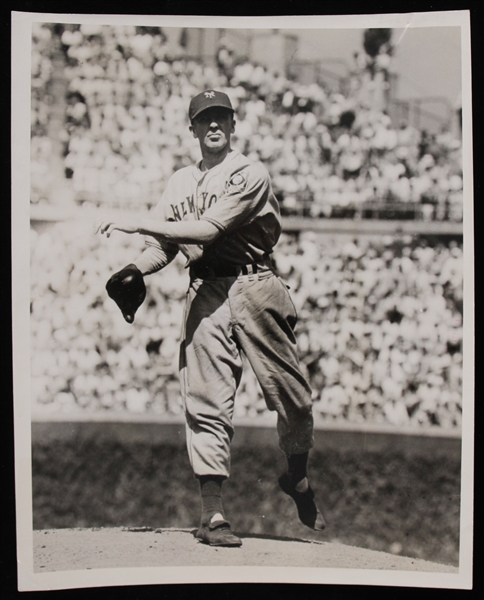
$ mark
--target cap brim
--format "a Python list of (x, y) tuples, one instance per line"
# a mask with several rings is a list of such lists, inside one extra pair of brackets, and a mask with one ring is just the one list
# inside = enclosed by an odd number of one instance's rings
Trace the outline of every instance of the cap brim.
[(224, 104), (220, 103), (213, 103), (215, 104), (211, 104), (208, 106), (200, 108), (191, 118), (192, 122), (198, 115), (207, 110), (211, 108), (222, 108), (233, 113), (234, 113), (234, 109)]

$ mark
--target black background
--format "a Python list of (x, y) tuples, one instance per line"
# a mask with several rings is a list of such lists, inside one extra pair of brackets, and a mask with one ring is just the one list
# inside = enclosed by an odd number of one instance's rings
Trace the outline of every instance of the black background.
[[(479, 176), (483, 129), (480, 90), (481, 63), (483, 55), (482, 2), (476, 1), (465, 2), (449, 1), (422, 2), (417, 0), (374, 2), (321, 2), (294, 0), (274, 0), (239, 2), (165, 0), (128, 2), (124, 0), (86, 0), (82, 2), (55, 0), (8, 0), (2, 4), (0, 37), (3, 81), (1, 101), (2, 110), (0, 163), (2, 167), (3, 199), (1, 212), (3, 229), (2, 275), (3, 279), (0, 289), (3, 342), (1, 381), (4, 389), (2, 408), (1, 503), (1, 589), (4, 598), (20, 597), (17, 587), (15, 529), (13, 420), (11, 350), (11, 303), (9, 291), (11, 257), (10, 222), (10, 154), (9, 150), (10, 130), (10, 11), (62, 13), (206, 15), (239, 16), (353, 14), (398, 13), (470, 9), (473, 64), (473, 118), (475, 165), (474, 182), (475, 198), (482, 199), (482, 181)], [(282, 597), (315, 598), (340, 600), (366, 597), (390, 599), (416, 597), (454, 599), (482, 593), (481, 543), (482, 527), (479, 480), (475, 481), (475, 530), (474, 591), (383, 587), (367, 586), (270, 585), (244, 584), (141, 586), (134, 587), (101, 588), (44, 592), (24, 592), (36, 598), (128, 598), (134, 600), (149, 598), (169, 599), (210, 598), (232, 599), (263, 595), (266, 600), (278, 600)], [(477, 478), (482, 436), (479, 426), (482, 409), (477, 401), (475, 443), (476, 451), (475, 472)], [(482, 245), (475, 243), (477, 308), (480, 288), (478, 266), (481, 262)], [(475, 229), (479, 232), (481, 208), (479, 201), (475, 206)], [(479, 332), (478, 310), (476, 313), (476, 339)], [(476, 344), (476, 371), (479, 364), (478, 344)], [(476, 398), (479, 398), (479, 378), (476, 378)]]

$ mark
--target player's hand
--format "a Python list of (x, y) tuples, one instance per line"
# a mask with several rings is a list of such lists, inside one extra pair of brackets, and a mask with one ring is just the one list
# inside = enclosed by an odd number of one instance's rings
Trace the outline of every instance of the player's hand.
[(116, 230), (131, 234), (134, 233), (138, 233), (140, 228), (139, 224), (136, 221), (136, 219), (130, 219), (129, 221), (126, 219), (116, 218), (116, 220), (112, 219), (104, 218), (95, 225), (95, 233), (99, 233), (104, 234), (109, 238), (112, 232)]

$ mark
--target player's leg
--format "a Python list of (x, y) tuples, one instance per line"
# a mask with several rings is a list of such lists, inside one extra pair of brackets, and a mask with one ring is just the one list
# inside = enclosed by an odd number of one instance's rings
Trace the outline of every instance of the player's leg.
[(277, 411), (280, 448), (287, 455), (288, 471), (280, 477), (279, 483), (284, 492), (291, 496), (296, 504), (300, 520), (306, 525), (317, 530), (325, 529), (324, 520), (314, 501), (314, 493), (309, 484), (307, 473), (308, 453), (313, 444), (313, 424), (311, 391), (299, 365), (294, 328), (297, 320), (295, 308), (285, 286), (280, 279), (271, 273), (264, 272), (250, 282), (249, 277), (242, 277), (232, 289), (230, 297), (233, 313), (237, 315), (236, 336), (258, 379), (269, 409)]
[(233, 434), (232, 420), (236, 387), (240, 380), (242, 365), (237, 345), (233, 339), (226, 290), (222, 281), (191, 281), (187, 297), (183, 332), (180, 353), (180, 380), (186, 418), (186, 439), (189, 458), (195, 475), (200, 483), (201, 505), (201, 525), (197, 535), (198, 539), (212, 545), (239, 546), (242, 542), (230, 532), (230, 526), (225, 518), (222, 502), (222, 485), (230, 471), (230, 444)]
[(313, 445), (313, 424), (311, 390), (299, 366), (294, 328), (296, 323), (296, 312), (284, 284), (270, 271), (265, 271), (251, 281), (248, 276), (240, 277), (230, 291), (230, 301), (235, 322), (234, 331), (242, 349), (247, 357), (261, 386), (268, 408), (278, 412), (278, 430), (281, 449), (287, 454), (301, 454), (308, 451)]

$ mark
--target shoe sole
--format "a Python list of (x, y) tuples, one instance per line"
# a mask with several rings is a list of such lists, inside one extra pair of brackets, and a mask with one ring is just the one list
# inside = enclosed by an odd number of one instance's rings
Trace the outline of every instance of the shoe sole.
[(204, 533), (200, 534), (196, 533), (195, 538), (201, 543), (214, 547), (239, 547), (242, 545), (242, 541), (236, 536), (231, 533), (230, 535), (232, 539), (230, 540), (222, 540), (224, 539), (216, 540), (214, 539), (210, 540), (209, 537), (203, 534)]
[(225, 542), (227, 543), (219, 542), (212, 542), (204, 540), (200, 538), (197, 538), (199, 542), (212, 547), (238, 547), (242, 546), (242, 542)]

